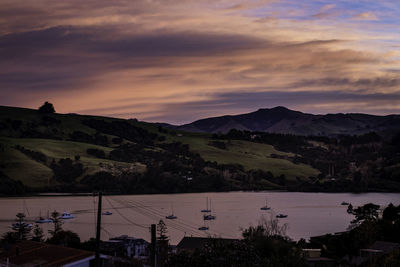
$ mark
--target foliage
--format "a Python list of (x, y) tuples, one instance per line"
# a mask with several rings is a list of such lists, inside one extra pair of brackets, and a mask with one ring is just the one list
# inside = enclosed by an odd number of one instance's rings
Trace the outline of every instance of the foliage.
[(83, 170), (83, 166), (81, 163), (77, 163), (73, 161), (69, 158), (64, 158), (66, 159), (61, 159), (57, 162), (53, 160), (50, 166), (54, 173), (56, 180), (58, 180), (67, 183), (71, 183), (78, 177), (83, 174), (84, 168)]
[(168, 233), (166, 224), (165, 224), (163, 220), (160, 220), (158, 224), (157, 223), (157, 228), (158, 240), (167, 240), (168, 238), (167, 233)]
[(32, 241), (41, 242), (45, 241), (44, 240), (44, 236), (42, 228), (37, 224), (35, 224), (33, 230), (33, 234)]
[(54, 210), (51, 214), (51, 218), (53, 225), (53, 230), (48, 230), (48, 231), (51, 236), (51, 238), (56, 237), (58, 233), (62, 231), (62, 222), (60, 218), (60, 213)]
[(41, 113), (45, 113), (43, 114), (50, 113), (55, 113), (55, 110), (53, 104), (50, 103), (46, 101), (42, 106), (40, 106), (38, 110)]
[(16, 216), (17, 217), (16, 221), (18, 225), (14, 230), (16, 231), (19, 240), (26, 240), (31, 230), (28, 226), (25, 221), (25, 217), (26, 217), (24, 213), (17, 213)]

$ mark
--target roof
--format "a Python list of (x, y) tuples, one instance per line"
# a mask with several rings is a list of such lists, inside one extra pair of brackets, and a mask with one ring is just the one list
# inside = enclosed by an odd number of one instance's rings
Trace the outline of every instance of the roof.
[[(9, 249), (5, 250), (4, 249), (0, 250), (0, 261), (5, 261), (8, 257), (11, 264), (20, 265), (31, 264), (43, 266), (61, 266), (89, 258), (91, 259), (94, 258), (94, 253), (89, 251), (82, 250), (60, 246), (54, 245), (31, 241), (20, 241), (16, 243), (11, 245)], [(18, 249), (18, 257), (16, 253)]]
[(230, 243), (238, 240), (236, 239), (229, 239), (219, 238), (201, 237), (184, 237), (179, 243), (177, 246), (177, 249), (197, 249), (201, 248), (208, 243), (212, 241), (216, 241), (226, 243)]
[(400, 249), (400, 244), (396, 243), (381, 241), (377, 241), (369, 248), (375, 250), (380, 250), (384, 252), (390, 252), (397, 249)]

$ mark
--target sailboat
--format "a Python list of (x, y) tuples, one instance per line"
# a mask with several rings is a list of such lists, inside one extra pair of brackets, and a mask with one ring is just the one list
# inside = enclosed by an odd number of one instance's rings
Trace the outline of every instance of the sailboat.
[(166, 216), (165, 218), (168, 219), (177, 219), (177, 215), (176, 217), (173, 212), (173, 207), (171, 204), (171, 212), (172, 210), (171, 215)]
[(47, 219), (45, 219), (45, 218), (41, 216), (41, 211), (39, 214), (39, 219), (34, 222), (37, 223), (50, 223), (54, 221), (51, 219), (50, 220), (49, 213), (48, 211), (47, 213)]
[(206, 199), (206, 209), (202, 209), (201, 212), (208, 213), (212, 211), (208, 208), (208, 196)]
[(270, 210), (271, 209), (267, 204), (267, 197), (266, 199), (266, 205), (260, 208), (260, 210)]
[(210, 201), (210, 205), (209, 214), (204, 214), (203, 217), (204, 220), (215, 220), (216, 218), (216, 216), (215, 215), (211, 215), (211, 199)]

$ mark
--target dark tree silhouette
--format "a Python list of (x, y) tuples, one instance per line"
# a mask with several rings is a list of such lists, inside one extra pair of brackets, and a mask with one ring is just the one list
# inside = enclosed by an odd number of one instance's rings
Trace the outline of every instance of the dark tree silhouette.
[(41, 113), (55, 113), (55, 110), (53, 104), (50, 103), (46, 101), (41, 107), (39, 107), (38, 111)]

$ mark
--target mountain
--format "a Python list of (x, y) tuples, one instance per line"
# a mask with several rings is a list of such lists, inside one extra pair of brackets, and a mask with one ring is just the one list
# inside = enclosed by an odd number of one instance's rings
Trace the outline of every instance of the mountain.
[(315, 115), (291, 110), (281, 106), (269, 109), (260, 109), (251, 113), (236, 115), (229, 115), (202, 119), (185, 125), (178, 126), (177, 129), (193, 132), (222, 133), (227, 133), (230, 129), (277, 133), (283, 133), (301, 135), (314, 135), (331, 136), (343, 134), (350, 135), (367, 133), (373, 131), (379, 132), (395, 130), (400, 130), (400, 115), (392, 115), (382, 116), (354, 113), (345, 114), (341, 113), (321, 115)]

